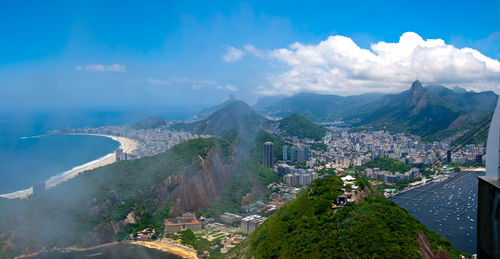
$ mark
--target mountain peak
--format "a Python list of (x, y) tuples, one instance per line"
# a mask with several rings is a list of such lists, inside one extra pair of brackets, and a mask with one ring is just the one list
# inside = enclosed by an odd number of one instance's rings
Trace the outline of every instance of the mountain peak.
[(409, 106), (415, 106), (422, 95), (423, 95), (424, 89), (421, 82), (419, 80), (415, 80), (412, 84), (407, 97), (406, 104)]
[(458, 86), (454, 86), (452, 89), (452, 91), (456, 92), (457, 93), (465, 93), (469, 92), (467, 90), (463, 88)]
[(416, 91), (422, 89), (423, 89), (422, 83), (418, 80), (415, 80), (412, 84), (410, 91), (413, 91), (411, 90)]

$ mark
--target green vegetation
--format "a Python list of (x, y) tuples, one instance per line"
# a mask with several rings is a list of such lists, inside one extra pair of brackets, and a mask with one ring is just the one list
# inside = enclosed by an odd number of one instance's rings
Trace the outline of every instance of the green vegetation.
[(311, 149), (313, 150), (322, 151), (327, 151), (328, 147), (326, 144), (322, 143), (314, 143), (311, 145)]
[(184, 244), (191, 245), (193, 246), (196, 240), (196, 236), (195, 235), (191, 229), (188, 229), (180, 232), (181, 236), (181, 243)]
[[(338, 177), (313, 181), (309, 189), (299, 194), (297, 198), (280, 209), (242, 243), (228, 254), (227, 258), (344, 258), (348, 255), (352, 258), (403, 258), (421, 258), (420, 248), (417, 237), (420, 232), (426, 235), (434, 252), (441, 250), (448, 252), (454, 258), (459, 258), (459, 252), (454, 249), (449, 242), (427, 228), (407, 212), (393, 202), (378, 196), (369, 196), (364, 201), (349, 205), (335, 212), (329, 208), (335, 199), (341, 192), (342, 184)], [(360, 180), (359, 185), (367, 186), (368, 182)]]
[[(163, 219), (188, 211), (217, 215), (225, 211), (238, 212), (244, 196), (251, 192), (251, 197), (261, 198), (266, 191), (255, 187), (276, 180), (276, 175), (256, 161), (246, 156), (239, 155), (232, 141), (218, 138), (200, 138), (180, 143), (165, 153), (130, 161), (122, 161), (81, 174), (73, 179), (48, 190), (38, 197), (27, 200), (6, 201), (0, 200), (0, 233), (12, 233), (16, 236), (7, 236), (11, 246), (2, 248), (0, 255), (8, 252), (18, 254), (28, 246), (33, 252), (43, 247), (90, 246), (118, 240), (127, 239), (129, 234), (147, 227), (155, 228), (160, 234), (164, 228)], [(176, 202), (189, 194), (196, 191), (206, 194), (190, 201), (190, 203)], [(133, 212), (139, 223), (125, 224), (124, 220)], [(247, 152), (253, 153), (252, 145)], [(48, 227), (52, 231), (45, 231)]]
[(221, 258), (220, 250), (217, 248), (212, 250), (211, 245), (216, 247), (220, 246), (220, 239), (218, 238), (212, 241), (209, 241), (201, 237), (194, 234), (192, 230), (188, 229), (180, 232), (181, 244), (192, 246), (196, 250), (198, 255), (202, 255), (207, 252), (210, 254), (210, 258)]
[(403, 162), (400, 161), (395, 159), (379, 157), (371, 161), (365, 163), (361, 166), (355, 168), (360, 171), (365, 169), (368, 168), (380, 168), (380, 170), (383, 170), (388, 171), (393, 173), (398, 172), (402, 173), (406, 172), (410, 170), (410, 167)]
[(307, 138), (317, 140), (321, 140), (325, 136), (326, 132), (326, 128), (325, 128), (310, 121), (306, 118), (301, 115), (297, 114), (293, 114), (286, 117), (280, 121), (279, 128), (285, 136), (296, 136), (300, 138)]

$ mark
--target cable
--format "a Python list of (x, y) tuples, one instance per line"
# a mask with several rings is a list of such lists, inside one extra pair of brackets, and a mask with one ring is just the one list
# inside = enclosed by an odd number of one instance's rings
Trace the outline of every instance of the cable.
[(339, 235), (339, 239), (343, 250), (346, 255), (349, 259), (353, 259), (351, 257), (346, 250), (343, 244), (342, 238), (341, 237), (339, 225), (340, 225), (338, 221), (338, 219), (336, 220), (337, 222), (337, 228)]
[[(485, 131), (489, 129), (490, 125), (489, 123), (493, 120), (491, 118), (487, 120), (482, 125), (475, 130), (468, 134), (467, 134), (465, 138), (463, 139), (449, 150), (448, 150), (451, 154), (456, 152), (458, 151), (478, 137)], [(447, 155), (444, 155), (429, 166), (431, 167), (435, 166), (437, 163), (441, 161), (443, 158), (449, 154), (445, 154)]]

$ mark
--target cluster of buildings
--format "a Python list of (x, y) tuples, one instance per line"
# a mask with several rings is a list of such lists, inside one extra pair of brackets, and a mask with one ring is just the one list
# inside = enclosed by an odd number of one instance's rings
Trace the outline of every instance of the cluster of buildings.
[(332, 204), (331, 208), (333, 209), (331, 210), (336, 210), (341, 208), (346, 205), (350, 202), (354, 202), (355, 200), (355, 193), (359, 188), (359, 187), (355, 185), (356, 178), (350, 175), (345, 176), (340, 179), (344, 182), (343, 183), (344, 188), (342, 189), (343, 193), (343, 194), (339, 195), (336, 199)]
[(228, 236), (223, 240), (220, 242), (224, 245), (221, 251), (222, 254), (226, 253), (231, 249), (235, 247), (245, 239), (245, 237), (241, 235), (230, 235), (232, 236)]
[(419, 169), (415, 168), (413, 168), (409, 171), (404, 173), (397, 172), (393, 173), (386, 171), (382, 171), (378, 168), (367, 168), (363, 170), (363, 174), (370, 178), (376, 179), (384, 182), (385, 183), (393, 184), (401, 180), (409, 180), (413, 179), (419, 175), (420, 175)]
[(267, 218), (257, 215), (251, 215), (242, 219), (241, 222), (240, 228), (242, 233), (246, 233), (248, 234), (253, 232), (258, 226), (264, 222)]
[[(432, 163), (440, 158), (445, 157), (450, 147), (449, 143), (442, 141), (429, 143), (423, 142), (419, 136), (410, 136), (400, 133), (394, 135), (382, 130), (376, 131), (349, 132), (348, 128), (344, 128), (335, 126), (329, 126), (330, 130), (322, 141), (328, 146), (328, 151), (313, 151), (315, 162), (324, 162), (336, 168), (345, 168), (355, 166), (359, 166), (378, 157), (386, 157), (396, 159), (414, 167), (419, 168)], [(462, 149), (452, 154), (449, 159), (449, 163), (472, 163), (485, 160), (482, 155), (485, 151), (484, 145), (471, 144), (466, 146)]]
[(155, 229), (150, 228), (146, 228), (142, 230), (136, 232), (133, 238), (135, 240), (140, 240), (147, 241), (151, 240), (155, 237), (155, 233), (156, 233)]
[(292, 162), (304, 163), (310, 159), (310, 147), (306, 145), (302, 144), (298, 144), (296, 145), (291, 146), (285, 145), (283, 148), (283, 156), (282, 154), (283, 161)]
[(135, 129), (129, 125), (119, 126), (107, 126), (92, 128), (89, 127), (76, 129), (68, 129), (53, 131), (52, 134), (80, 133), (85, 134), (100, 134), (118, 136), (130, 138), (138, 141), (139, 145), (133, 154), (125, 154), (120, 158), (128, 158), (119, 160), (129, 160), (146, 156), (150, 156), (164, 152), (169, 149), (178, 144), (191, 139), (203, 137), (208, 137), (210, 136), (193, 134), (189, 132), (171, 130), (169, 127), (172, 122), (168, 122), (168, 124), (155, 129)]
[(115, 157), (116, 161), (132, 160), (136, 159), (136, 156), (132, 154), (128, 154), (123, 151), (123, 149), (119, 148), (115, 150)]
[(165, 228), (165, 232), (174, 232), (183, 231), (189, 229), (193, 230), (193, 231), (202, 229), (202, 223), (198, 220), (194, 214), (190, 213), (183, 213), (181, 217), (174, 218), (170, 219), (166, 219), (164, 220)]
[[(303, 164), (309, 161), (311, 157), (311, 151), (309, 146), (301, 143), (296, 143), (298, 144), (292, 146), (286, 145), (283, 147), (282, 154), (282, 161), (285, 163), (295, 163), (295, 162)], [(271, 142), (267, 142), (263, 144), (263, 153), (262, 164), (266, 167), (270, 169), (274, 169), (274, 163), (275, 159), (274, 154), (274, 144)]]
[(314, 180), (319, 178), (318, 174), (311, 169), (303, 170), (305, 169), (299, 169), (294, 171), (296, 171), (296, 172), (292, 174), (293, 173), (286, 174), (283, 178), (286, 183), (291, 186), (301, 186), (308, 185)]

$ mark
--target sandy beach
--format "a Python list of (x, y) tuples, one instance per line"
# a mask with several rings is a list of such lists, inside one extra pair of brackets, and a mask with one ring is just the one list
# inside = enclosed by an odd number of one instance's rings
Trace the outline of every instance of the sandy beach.
[[(114, 152), (106, 155), (102, 157), (82, 165), (78, 166), (54, 176), (45, 181), (46, 188), (51, 188), (74, 177), (83, 172), (114, 163), (116, 160)], [(70, 135), (89, 135), (107, 137), (119, 142), (120, 142), (120, 148), (126, 153), (130, 154), (134, 152), (138, 147), (139, 143), (135, 140), (123, 137), (109, 135), (95, 134), (67, 134)], [(20, 199), (26, 198), (33, 193), (33, 189), (29, 187), (29, 189), (17, 191), (16, 192), (0, 195), (0, 197), (11, 199), (22, 198)]]
[(198, 257), (196, 253), (193, 249), (188, 248), (176, 243), (172, 240), (168, 239), (158, 239), (160, 240), (150, 241), (138, 241), (130, 242), (131, 244), (135, 244), (145, 246), (149, 248), (157, 249), (166, 252), (180, 256), (184, 258), (197, 259)]

